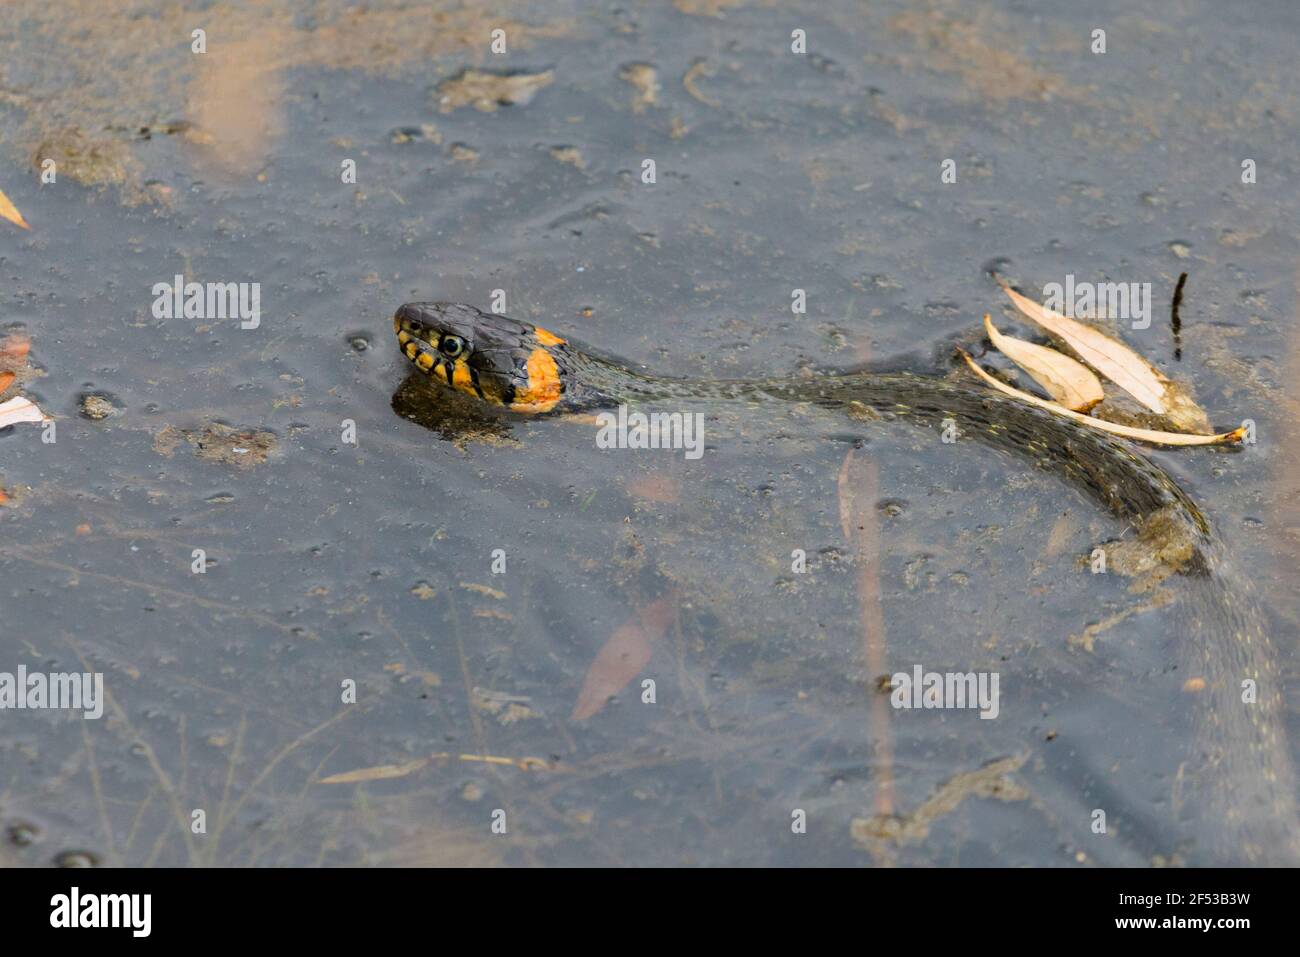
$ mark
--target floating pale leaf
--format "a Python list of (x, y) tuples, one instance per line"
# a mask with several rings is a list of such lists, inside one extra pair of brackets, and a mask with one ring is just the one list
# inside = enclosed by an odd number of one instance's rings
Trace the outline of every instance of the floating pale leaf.
[(30, 227), (26, 222), (21, 214), (1, 189), (0, 192), (0, 216), (6, 219), (24, 229), (30, 231)]
[(1075, 411), (1086, 412), (1105, 398), (1100, 382), (1094, 373), (1081, 363), (1055, 350), (1002, 334), (993, 325), (990, 315), (984, 314), (984, 325), (993, 345), (1022, 368), (1059, 403)]
[(1020, 311), (1048, 331), (1063, 340), (1086, 362), (1125, 391), (1151, 411), (1168, 417), (1179, 427), (1206, 433), (1210, 428), (1206, 414), (1184, 393), (1179, 390), (1146, 360), (1127, 346), (1091, 327), (1046, 308), (1013, 290), (1002, 278), (998, 276), (998, 282)]
[(6, 427), (12, 424), (24, 422), (43, 422), (46, 417), (36, 405), (31, 400), (21, 396), (17, 396), (0, 404), (0, 428)]
[(1128, 427), (1078, 413), (1052, 402), (1044, 400), (1003, 383), (985, 371), (963, 350), (958, 350), (969, 367), (987, 383), (1003, 393), (1095, 429), (1139, 441), (1172, 446), (1193, 446), (1230, 443), (1240, 441), (1246, 433), (1245, 427), (1241, 427), (1226, 433), (1213, 435), (1166, 432)]

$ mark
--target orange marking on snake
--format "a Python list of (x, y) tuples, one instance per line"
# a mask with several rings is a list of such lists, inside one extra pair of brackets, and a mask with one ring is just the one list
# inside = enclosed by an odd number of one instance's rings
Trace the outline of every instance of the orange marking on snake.
[(528, 384), (526, 388), (518, 391), (510, 407), (513, 411), (537, 413), (550, 411), (559, 401), (561, 396), (561, 384), (558, 367), (553, 357), (545, 350), (540, 348), (532, 350), (527, 361)]

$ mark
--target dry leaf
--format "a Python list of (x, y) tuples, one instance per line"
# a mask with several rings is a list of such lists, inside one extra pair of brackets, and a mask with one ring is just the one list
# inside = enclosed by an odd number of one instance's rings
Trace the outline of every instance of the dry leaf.
[(0, 356), (12, 359), (23, 359), (27, 356), (30, 349), (30, 338), (20, 333), (15, 333), (0, 340)]
[(429, 761), (426, 757), (397, 765), (383, 765), (336, 774), (321, 779), (320, 783), (327, 784), (352, 783), (403, 777), (426, 766)]
[(401, 764), (375, 766), (331, 775), (321, 779), (319, 783), (326, 784), (354, 783), (403, 777), (422, 769), (433, 760), (455, 759), (464, 762), (482, 763), (513, 766), (525, 771), (540, 770), (556, 770), (555, 766), (542, 759), (534, 757), (515, 758), (490, 755), (461, 754), (455, 755), (448, 752), (440, 752)]
[(1, 189), (0, 192), (0, 216), (6, 219), (24, 229), (30, 231), (30, 227), (26, 222), (21, 214)]
[(0, 372), (0, 393), (3, 393), (15, 381), (16, 377), (15, 373), (9, 371)]
[(1020, 311), (1048, 331), (1062, 339), (1086, 362), (1129, 394), (1149, 410), (1168, 417), (1179, 427), (1202, 433), (1209, 431), (1208, 417), (1187, 395), (1176, 389), (1168, 379), (1129, 347), (1091, 327), (1050, 310), (1018, 293), (999, 277), (998, 282)]
[(1090, 417), (1016, 389), (988, 374), (963, 350), (958, 350), (970, 368), (986, 382), (1003, 393), (1065, 417), (1072, 419), (1092, 428), (1140, 441), (1172, 446), (1193, 446), (1229, 443), (1239, 441), (1245, 436), (1245, 427), (1240, 427), (1230, 432), (1214, 435), (1166, 432), (1129, 427)]
[(540, 758), (534, 757), (526, 757), (516, 758), (504, 756), (464, 754), (454, 755), (448, 752), (441, 752), (430, 755), (431, 758), (440, 760), (454, 758), (462, 762), (483, 763), (504, 766), (512, 766), (524, 771), (543, 770), (557, 770), (557, 767)]
[(612, 695), (616, 694), (641, 672), (652, 656), (656, 644), (664, 635), (678, 612), (677, 593), (670, 592), (639, 611), (637, 617), (621, 626), (600, 649), (588, 670), (570, 718), (575, 721), (585, 720), (601, 710)]
[(1001, 334), (993, 324), (990, 315), (984, 314), (984, 325), (993, 345), (1022, 368), (1059, 403), (1075, 411), (1086, 412), (1105, 398), (1101, 384), (1094, 373), (1081, 363), (1053, 349)]
[(43, 422), (46, 417), (33, 401), (21, 396), (17, 396), (0, 404), (0, 429), (12, 424), (24, 422)]

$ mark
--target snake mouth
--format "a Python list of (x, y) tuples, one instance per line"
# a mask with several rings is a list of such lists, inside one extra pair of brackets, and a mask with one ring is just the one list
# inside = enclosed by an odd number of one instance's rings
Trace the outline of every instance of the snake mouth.
[(432, 324), (424, 320), (422, 312), (408, 304), (398, 307), (393, 316), (393, 322), (394, 332), (404, 347), (406, 338), (414, 338), (431, 345), (435, 344), (438, 333)]
[(403, 314), (403, 310), (399, 309), (393, 318), (394, 330), (404, 356), (427, 374), (442, 360), (432, 340), (436, 334), (426, 325), (418, 320)]

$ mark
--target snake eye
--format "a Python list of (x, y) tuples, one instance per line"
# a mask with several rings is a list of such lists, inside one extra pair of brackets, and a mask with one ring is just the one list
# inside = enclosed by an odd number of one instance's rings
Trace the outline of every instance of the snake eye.
[(465, 351), (465, 341), (459, 337), (455, 336), (443, 336), (439, 343), (439, 350), (448, 357), (453, 359), (458, 357)]

